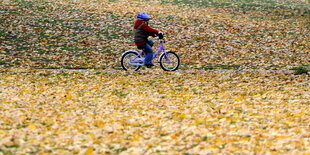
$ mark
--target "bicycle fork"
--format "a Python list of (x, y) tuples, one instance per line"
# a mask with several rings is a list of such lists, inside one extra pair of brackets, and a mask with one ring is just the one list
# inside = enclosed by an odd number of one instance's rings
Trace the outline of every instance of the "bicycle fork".
[[(168, 56), (167, 51), (169, 50), (164, 50), (164, 51), (161, 55), (159, 58), (163, 56), (162, 55), (164, 55), (166, 60), (167, 60), (168, 63), (171, 63), (171, 61), (169, 57)], [(157, 61), (160, 62), (160, 59)]]

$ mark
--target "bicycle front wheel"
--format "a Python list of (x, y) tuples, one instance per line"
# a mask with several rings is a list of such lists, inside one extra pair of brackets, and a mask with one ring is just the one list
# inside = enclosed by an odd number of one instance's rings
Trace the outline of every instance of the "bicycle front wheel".
[(173, 71), (177, 70), (180, 64), (180, 60), (177, 54), (171, 51), (167, 51), (169, 52), (166, 52), (166, 54), (162, 54), (159, 59), (160, 65), (163, 70), (168, 71)]
[(124, 53), (121, 59), (121, 65), (124, 70), (128, 71), (132, 70), (130, 71), (136, 71), (142, 66), (131, 64), (130, 61), (136, 57), (137, 57), (138, 53), (131, 51), (128, 52)]

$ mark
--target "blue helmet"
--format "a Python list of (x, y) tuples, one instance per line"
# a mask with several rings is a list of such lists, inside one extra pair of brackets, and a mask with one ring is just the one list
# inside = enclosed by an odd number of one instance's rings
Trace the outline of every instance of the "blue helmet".
[(146, 14), (148, 13), (142, 12), (140, 13), (138, 13), (137, 18), (139, 18), (143, 20), (147, 20), (151, 19), (150, 15)]

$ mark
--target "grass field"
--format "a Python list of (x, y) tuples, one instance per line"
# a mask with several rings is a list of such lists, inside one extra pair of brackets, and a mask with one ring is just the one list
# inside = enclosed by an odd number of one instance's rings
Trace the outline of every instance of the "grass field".
[(226, 0), (210, 1), (206, 0), (198, 1), (177, 0), (147, 1), (114, 0), (106, 1), (59, 1), (34, 1), (15, 0), (11, 1), (3, 1), (1, 7), (0, 51), (1, 57), (0, 63), (1, 67), (59, 68), (120, 69), (119, 58), (123, 51), (130, 48), (129, 44), (132, 44), (132, 26), (137, 12), (147, 10), (153, 17), (152, 26), (166, 33), (168, 44), (167, 48), (177, 52), (181, 56), (183, 69), (210, 69), (214, 68), (235, 69), (254, 68), (265, 69), (290, 69), (294, 67), (304, 66), (309, 68), (309, 52), (310, 4), (302, 1), (275, 1), (239, 0), (230, 1)]
[[(202, 0), (198, 1), (180, 0), (157, 0), (153, 1), (113, 0), (5, 0), (0, 2), (0, 155), (17, 154), (202, 154), (310, 154), (310, 99), (309, 52), (310, 6), (308, 1), (300, 0)], [(152, 16), (152, 26), (165, 32), (168, 48), (180, 55), (182, 64), (177, 72), (164, 72), (158, 67), (131, 72), (120, 71), (119, 59), (122, 52), (132, 47), (132, 27), (136, 13), (147, 10)]]

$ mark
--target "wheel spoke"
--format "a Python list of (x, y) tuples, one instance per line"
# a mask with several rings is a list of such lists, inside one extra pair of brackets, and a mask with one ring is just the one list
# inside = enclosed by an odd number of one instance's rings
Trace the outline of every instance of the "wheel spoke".
[(132, 61), (135, 57), (136, 59), (137, 53), (131, 52), (128, 53), (126, 53), (122, 58), (121, 62), (123, 69), (127, 70), (131, 70), (135, 71), (139, 69), (141, 67), (139, 66), (135, 66), (131, 64), (130, 65), (130, 61)]
[(160, 58), (161, 66), (164, 70), (171, 71), (173, 71), (177, 69), (179, 65), (179, 59), (177, 55), (175, 53), (171, 52), (167, 52), (166, 54), (168, 55), (164, 55)]

